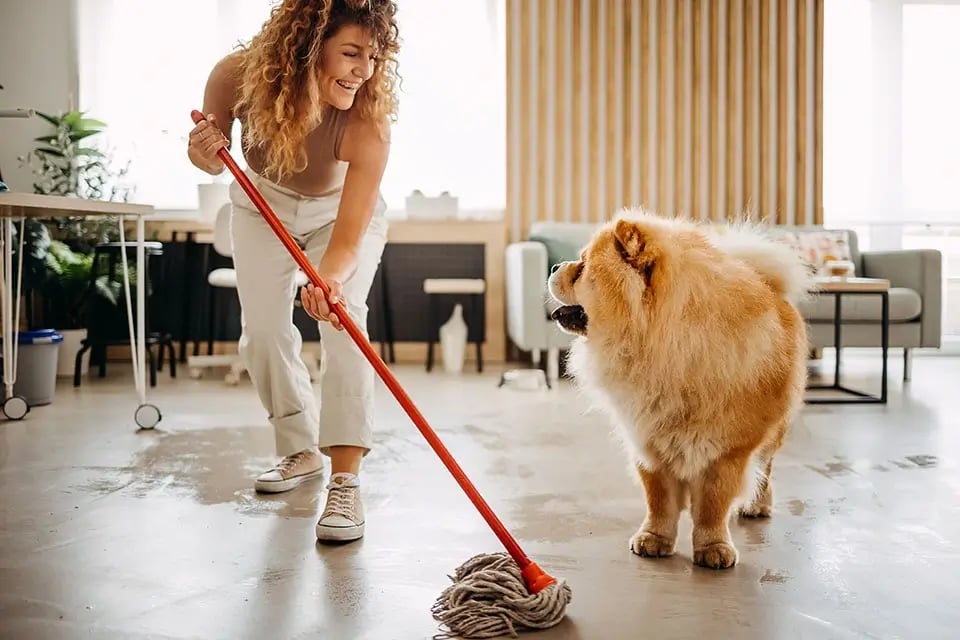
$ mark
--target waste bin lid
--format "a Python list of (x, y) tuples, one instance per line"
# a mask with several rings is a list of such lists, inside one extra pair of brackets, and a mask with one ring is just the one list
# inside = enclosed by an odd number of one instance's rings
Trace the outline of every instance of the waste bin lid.
[(25, 344), (42, 344), (61, 343), (64, 337), (54, 329), (40, 329), (26, 332), (20, 332), (18, 335), (18, 343), (22, 345)]

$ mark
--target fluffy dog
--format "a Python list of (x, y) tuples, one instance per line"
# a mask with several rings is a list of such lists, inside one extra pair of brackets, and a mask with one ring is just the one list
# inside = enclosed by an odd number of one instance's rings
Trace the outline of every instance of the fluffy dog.
[(800, 408), (806, 380), (807, 328), (795, 305), (811, 284), (809, 272), (796, 252), (746, 225), (706, 226), (689, 221), (659, 217), (640, 211), (625, 211), (601, 228), (581, 252), (580, 259), (557, 266), (549, 277), (549, 292), (561, 304), (551, 315), (563, 330), (578, 336), (567, 357), (567, 367), (577, 383), (612, 420), (646, 494), (647, 515), (628, 545), (634, 553), (651, 558), (675, 553), (680, 513), (690, 507), (694, 563), (718, 569), (734, 566), (739, 558), (727, 525), (731, 509), (740, 498), (742, 517), (769, 517), (772, 505), (771, 466), (791, 423)]

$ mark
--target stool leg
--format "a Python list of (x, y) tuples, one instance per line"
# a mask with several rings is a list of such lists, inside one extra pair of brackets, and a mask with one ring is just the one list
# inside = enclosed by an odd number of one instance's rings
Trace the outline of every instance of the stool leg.
[(154, 388), (157, 384), (157, 373), (156, 360), (154, 355), (152, 346), (147, 346), (146, 352), (148, 356), (150, 371), (150, 386)]
[(430, 372), (432, 369), (434, 357), (434, 336), (436, 331), (435, 324), (435, 309), (434, 296), (428, 294), (428, 347), (426, 367), (426, 371)]
[(208, 300), (208, 330), (207, 351), (207, 355), (213, 355), (214, 347), (215, 317), (214, 313), (215, 309), (215, 298), (216, 288), (210, 285)]
[[(471, 298), (471, 306), (472, 316), (475, 320), (477, 324), (477, 328), (478, 334), (483, 321), (479, 313), (479, 296), (474, 294)], [(479, 334), (475, 343), (477, 355), (477, 372), (482, 373), (482, 340)]]
[(170, 378), (176, 378), (176, 368), (175, 349), (174, 344), (171, 337), (167, 344), (168, 351), (169, 355), (170, 373)]

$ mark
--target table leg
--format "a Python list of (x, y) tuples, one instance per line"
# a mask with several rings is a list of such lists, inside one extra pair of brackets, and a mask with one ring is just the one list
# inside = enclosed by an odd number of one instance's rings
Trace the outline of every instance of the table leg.
[(841, 388), (841, 382), (840, 378), (841, 368), (841, 328), (842, 324), (841, 319), (841, 307), (842, 293), (834, 293), (835, 304), (834, 319), (835, 370), (834, 375), (834, 388)]
[(881, 403), (887, 403), (887, 388), (889, 336), (889, 292), (882, 292), (882, 299), (881, 339), (882, 349), (882, 368), (881, 391)]
[[(834, 370), (834, 380), (832, 384), (822, 385), (807, 385), (807, 390), (828, 390), (841, 392), (846, 396), (836, 397), (808, 398), (804, 401), (808, 404), (880, 403), (884, 405), (887, 401), (887, 362), (889, 343), (889, 297), (887, 292), (833, 292), (835, 299), (834, 342), (836, 354)], [(879, 396), (845, 386), (841, 383), (841, 306), (840, 299), (843, 294), (850, 295), (880, 295), (882, 300), (882, 314), (881, 319), (882, 369), (881, 392)]]
[(13, 397), (13, 388), (16, 377), (16, 369), (13, 365), (12, 350), (13, 339), (12, 320), (12, 312), (13, 298), (11, 285), (12, 281), (12, 248), (11, 243), (13, 226), (11, 217), (5, 216), (3, 222), (3, 232), (2, 236), (3, 250), (3, 340), (4, 384), (5, 389), (4, 400)]
[(130, 341), (131, 358), (134, 371), (134, 378), (139, 404), (135, 412), (135, 422), (142, 429), (153, 429), (162, 417), (158, 408), (146, 402), (146, 347), (145, 324), (145, 285), (147, 278), (144, 269), (145, 256), (144, 233), (145, 224), (142, 216), (136, 216), (137, 234), (136, 256), (138, 280), (137, 290), (136, 313), (137, 331), (133, 330), (133, 321), (130, 298), (130, 286), (126, 255), (126, 243), (124, 235), (124, 219), (120, 217), (120, 229), (121, 251), (123, 258), (123, 269)]
[(21, 216), (21, 225), (18, 275), (15, 294), (12, 284), (13, 267), (12, 262), (13, 210), (4, 215), (2, 239), (3, 249), (3, 263), (1, 280), (3, 311), (2, 315), (3, 327), (4, 398), (1, 410), (8, 419), (19, 420), (26, 416), (30, 409), (29, 405), (25, 399), (14, 394), (18, 365), (18, 345), (20, 302), (23, 274), (23, 251), (25, 224), (25, 217)]

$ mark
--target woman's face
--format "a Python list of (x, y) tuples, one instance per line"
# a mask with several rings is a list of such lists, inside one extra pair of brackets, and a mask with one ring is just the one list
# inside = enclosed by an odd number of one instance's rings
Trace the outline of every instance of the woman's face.
[(362, 84), (370, 78), (374, 70), (375, 55), (374, 41), (371, 32), (356, 25), (349, 24), (343, 26), (324, 43), (321, 64), (320, 86), (322, 99), (337, 109), (346, 110), (352, 106), (357, 92)]

